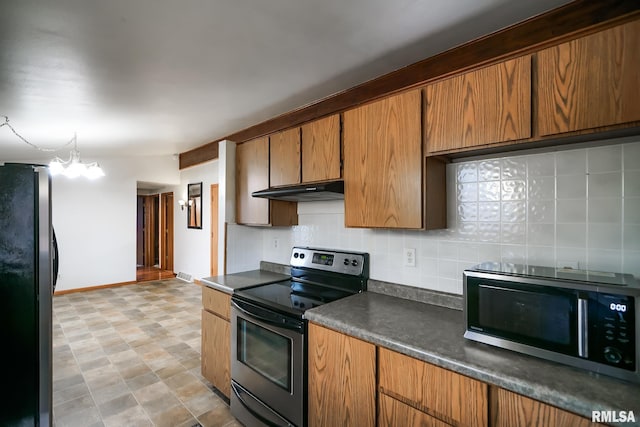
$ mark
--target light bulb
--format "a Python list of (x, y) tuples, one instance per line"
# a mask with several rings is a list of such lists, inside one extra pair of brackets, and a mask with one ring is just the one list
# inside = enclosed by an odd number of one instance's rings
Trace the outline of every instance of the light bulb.
[(85, 175), (87, 178), (92, 180), (95, 179), (105, 176), (104, 172), (103, 171), (99, 165), (94, 163), (94, 164), (89, 165), (85, 172)]
[(82, 163), (78, 162), (74, 160), (71, 164), (67, 167), (63, 174), (69, 178), (75, 178), (79, 176), (84, 175), (86, 170), (86, 165)]
[(49, 164), (50, 175), (55, 176), (61, 174), (65, 172), (65, 169), (62, 163), (57, 159), (53, 159)]

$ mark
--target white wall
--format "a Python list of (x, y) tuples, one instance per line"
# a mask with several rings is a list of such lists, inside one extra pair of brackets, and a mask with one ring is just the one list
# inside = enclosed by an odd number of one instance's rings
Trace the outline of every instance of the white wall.
[[(230, 261), (234, 268), (257, 268), (261, 259), (288, 265), (291, 245), (302, 245), (368, 251), (371, 255), (371, 278), (459, 294), (462, 294), (462, 270), (484, 260), (527, 263), (549, 266), (573, 265), (585, 269), (625, 272), (640, 276), (640, 142), (638, 137), (595, 147), (566, 147), (530, 154), (471, 159), (447, 165), (448, 229), (428, 232), (344, 228), (344, 205), (342, 201), (298, 203), (299, 226), (287, 228), (256, 229), (237, 225), (230, 229)], [(404, 248), (416, 248), (417, 267), (404, 267), (402, 255)], [(261, 245), (263, 251), (256, 251), (255, 246)]]
[(90, 181), (83, 178), (69, 179), (59, 175), (52, 179), (52, 220), (57, 236), (60, 254), (60, 266), (57, 290), (65, 290), (134, 281), (136, 280), (136, 181), (142, 181), (175, 184), (179, 182), (178, 162), (169, 156), (97, 159), (107, 175), (99, 180)]
[[(210, 186), (219, 182), (219, 159), (185, 169), (180, 171), (180, 185), (162, 191), (174, 191), (174, 272), (181, 272), (189, 274), (196, 279), (210, 276), (211, 262), (210, 258), (211, 248), (211, 192)], [(202, 229), (187, 229), (187, 209), (181, 210), (177, 202), (181, 199), (187, 201), (187, 184), (202, 182)]]

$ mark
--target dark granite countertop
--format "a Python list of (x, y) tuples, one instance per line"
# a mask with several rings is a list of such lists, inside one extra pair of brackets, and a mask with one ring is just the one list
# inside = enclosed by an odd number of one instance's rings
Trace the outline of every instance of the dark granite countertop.
[[(470, 341), (464, 338), (464, 313), (461, 311), (371, 292), (365, 292), (306, 311), (304, 316), (310, 321), (392, 350), (558, 407), (581, 415), (591, 420), (591, 410), (633, 411), (636, 417), (640, 417), (640, 386), (567, 366)], [(626, 423), (620, 425), (639, 425)]]
[(263, 270), (251, 270), (251, 271), (208, 277), (201, 279), (202, 283), (214, 289), (230, 294), (239, 289), (257, 285), (276, 282), (289, 279), (289, 275)]

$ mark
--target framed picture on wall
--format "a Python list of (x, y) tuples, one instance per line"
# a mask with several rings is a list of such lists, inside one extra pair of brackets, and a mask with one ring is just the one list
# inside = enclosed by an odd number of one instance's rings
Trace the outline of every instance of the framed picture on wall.
[(187, 228), (202, 229), (202, 182), (198, 183), (188, 184), (188, 191)]

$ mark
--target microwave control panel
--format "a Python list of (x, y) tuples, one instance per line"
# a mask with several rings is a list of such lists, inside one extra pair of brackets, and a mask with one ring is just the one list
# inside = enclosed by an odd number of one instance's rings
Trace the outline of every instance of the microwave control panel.
[(595, 354), (590, 356), (600, 362), (609, 365), (632, 371), (636, 370), (635, 315), (635, 302), (633, 297), (628, 296), (599, 293), (597, 304), (597, 318), (593, 324), (597, 329), (595, 338)]

